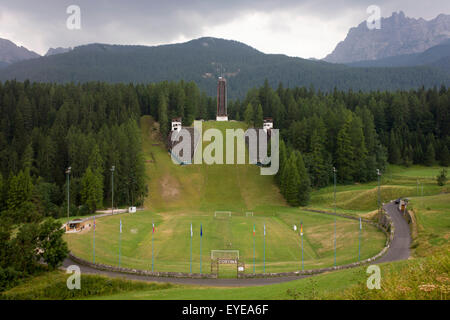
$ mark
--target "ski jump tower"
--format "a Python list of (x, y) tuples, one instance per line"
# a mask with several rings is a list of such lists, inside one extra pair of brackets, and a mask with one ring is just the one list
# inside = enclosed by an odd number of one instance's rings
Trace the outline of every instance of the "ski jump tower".
[(227, 110), (227, 94), (226, 79), (222, 77), (219, 77), (217, 87), (217, 112), (216, 121), (228, 121)]

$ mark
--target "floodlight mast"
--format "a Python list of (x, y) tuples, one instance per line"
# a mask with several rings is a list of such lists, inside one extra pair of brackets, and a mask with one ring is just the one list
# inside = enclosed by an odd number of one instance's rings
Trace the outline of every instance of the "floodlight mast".
[(70, 180), (71, 166), (69, 166), (66, 170), (65, 172), (67, 176), (67, 217), (69, 221), (69, 217), (70, 199)]
[(333, 167), (334, 186), (334, 211), (335, 215), (334, 222), (334, 265), (336, 268), (336, 173), (337, 171), (335, 167)]
[(379, 169), (376, 169), (377, 174), (378, 178), (378, 210), (380, 213), (381, 209), (381, 205), (380, 192), (380, 183), (381, 173)]
[(115, 166), (113, 165), (111, 169), (110, 168), (112, 175), (112, 216), (114, 213), (114, 176)]

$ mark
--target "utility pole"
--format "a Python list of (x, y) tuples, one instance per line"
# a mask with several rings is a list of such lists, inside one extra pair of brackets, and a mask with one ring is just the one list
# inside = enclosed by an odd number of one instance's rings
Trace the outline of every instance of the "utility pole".
[(115, 166), (112, 166), (111, 170), (110, 168), (112, 175), (112, 216), (114, 213), (114, 176)]
[(336, 171), (337, 171), (335, 167), (333, 167), (334, 183), (334, 211), (335, 215), (334, 222), (334, 265), (336, 268)]
[(417, 180), (417, 198), (419, 195), (419, 180)]
[(381, 212), (381, 200), (380, 189), (380, 185), (381, 173), (379, 169), (376, 169), (378, 178), (378, 211)]
[(66, 173), (67, 177), (67, 216), (69, 222), (70, 210), (70, 179), (71, 167), (68, 167), (65, 173)]
[(423, 183), (421, 183), (421, 206), (423, 206)]

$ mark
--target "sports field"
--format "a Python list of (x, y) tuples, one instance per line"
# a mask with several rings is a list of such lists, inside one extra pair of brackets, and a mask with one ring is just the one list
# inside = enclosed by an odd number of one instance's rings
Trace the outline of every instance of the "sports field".
[[(239, 250), (241, 259), (245, 264), (245, 272), (253, 273), (253, 260), (255, 255), (255, 270), (258, 274), (264, 271), (264, 246), (265, 250), (265, 272), (295, 271), (301, 268), (302, 257), (301, 240), (298, 229), (294, 232), (294, 225), (299, 226), (303, 221), (303, 264), (305, 269), (326, 267), (334, 265), (334, 217), (287, 207), (271, 177), (260, 175), (259, 167), (252, 165), (174, 165), (158, 135), (157, 124), (149, 117), (143, 117), (141, 124), (149, 185), (149, 195), (145, 203), (146, 211), (98, 219), (95, 238), (95, 261), (112, 265), (119, 265), (119, 220), (122, 219), (123, 229), (121, 236), (121, 266), (151, 270), (152, 264), (152, 222), (157, 226), (153, 241), (154, 270), (189, 272), (191, 252), (190, 224), (193, 224), (192, 251), (192, 272), (200, 273), (200, 224), (203, 228), (202, 247), (202, 273), (210, 272), (210, 250)], [(358, 261), (359, 221), (337, 218), (336, 231), (337, 265)], [(361, 236), (361, 260), (375, 255), (384, 247), (385, 235), (373, 226), (364, 224)], [(66, 235), (70, 249), (75, 255), (93, 261), (94, 238), (92, 229), (83, 233)], [(209, 121), (203, 123), (203, 130), (213, 127), (223, 131), (227, 128), (246, 128), (242, 122), (219, 122)], [(221, 264), (221, 275), (236, 276), (236, 265), (226, 267)], [(232, 216), (214, 217), (214, 211), (232, 211)], [(264, 244), (263, 228), (266, 224), (266, 235)], [(254, 212), (254, 216), (245, 216), (248, 211)], [(257, 232), (253, 238), (253, 225)]]
[[(170, 271), (189, 272), (191, 245), (190, 227), (191, 221), (193, 226), (192, 249), (192, 272), (196, 273), (200, 272), (200, 225), (202, 225), (202, 272), (210, 273), (210, 251), (216, 249), (232, 249), (240, 251), (240, 260), (245, 262), (246, 272), (253, 273), (253, 241), (255, 241), (255, 264), (257, 273), (263, 272), (264, 263), (264, 243), (263, 226), (266, 225), (265, 249), (266, 259), (266, 272), (294, 271), (301, 269), (301, 239), (298, 231), (294, 232), (293, 225), (303, 223), (303, 232), (304, 268), (308, 269), (332, 266), (334, 262), (334, 217), (292, 209), (281, 209), (277, 212), (270, 213), (255, 213), (253, 217), (246, 217), (244, 213), (232, 213), (231, 217), (214, 217), (214, 213), (186, 213), (178, 212), (154, 213), (147, 211), (97, 219), (95, 238), (95, 261), (111, 265), (119, 265), (119, 220), (122, 219), (123, 229), (121, 236), (121, 266), (151, 270), (152, 262), (152, 222), (156, 224), (156, 231), (153, 236), (154, 264), (154, 271)], [(336, 231), (337, 237), (337, 265), (358, 261), (359, 222), (338, 217)], [(381, 251), (385, 241), (385, 235), (372, 226), (363, 224), (361, 236), (361, 260), (370, 257)], [(90, 261), (93, 260), (93, 229), (81, 234), (71, 234), (66, 236), (69, 246), (74, 254)], [(236, 274), (236, 265), (229, 272)], [(254, 223), (257, 229), (253, 238), (253, 227)]]

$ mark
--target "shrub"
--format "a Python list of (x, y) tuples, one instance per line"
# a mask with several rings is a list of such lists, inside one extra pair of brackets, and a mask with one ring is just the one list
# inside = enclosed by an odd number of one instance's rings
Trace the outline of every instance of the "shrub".
[(17, 285), (21, 276), (20, 272), (17, 271), (10, 267), (6, 268), (0, 268), (0, 292), (1, 292)]

